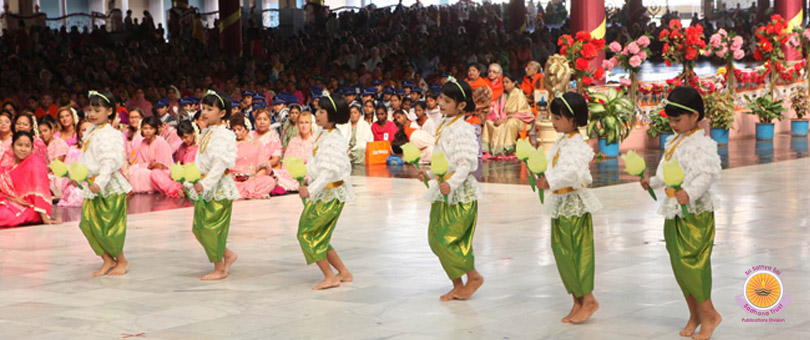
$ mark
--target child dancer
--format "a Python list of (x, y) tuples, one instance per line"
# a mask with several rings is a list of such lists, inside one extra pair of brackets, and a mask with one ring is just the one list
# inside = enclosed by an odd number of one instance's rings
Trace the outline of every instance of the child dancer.
[[(658, 212), (665, 217), (664, 234), (667, 248), (676, 280), (684, 295), (690, 311), (690, 317), (687, 324), (679, 335), (699, 340), (708, 340), (722, 319), (712, 304), (711, 295), (712, 276), (710, 259), (715, 235), (714, 211), (716, 206), (715, 198), (710, 190), (711, 184), (719, 179), (721, 170), (721, 163), (715, 142), (704, 134), (698, 123), (704, 116), (704, 105), (700, 94), (692, 87), (676, 87), (667, 97), (668, 102), (664, 108), (671, 126), (676, 134), (668, 138), (664, 156), (659, 165), (654, 177), (641, 179), (641, 184), (645, 189), (649, 187), (660, 188), (665, 186), (663, 179), (663, 163), (676, 160), (685, 174), (682, 190), (666, 189), (666, 197), (662, 202)], [(689, 217), (685, 218), (680, 210), (679, 204), (688, 205)], [(702, 327), (699, 333), (694, 334), (698, 326)]]
[[(241, 198), (232, 177), (226, 171), (235, 166), (237, 150), (235, 136), (231, 131), (226, 128), (224, 122), (230, 118), (230, 111), (232, 104), (229, 97), (218, 91), (209, 90), (202, 101), (201, 117), (206, 123), (208, 127), (203, 131), (195, 162), (203, 176), (202, 180), (193, 185), (192, 199), (200, 200), (200, 204), (195, 204), (194, 218), (192, 231), (205, 250), (209, 260), (214, 264), (214, 271), (202, 277), (201, 280), (217, 280), (227, 278), (232, 263), (237, 260), (237, 254), (226, 247), (227, 238), (231, 221), (232, 201)], [(185, 182), (190, 187), (191, 183)]]
[(84, 184), (81, 222), (79, 226), (95, 253), (103, 258), (104, 263), (101, 268), (92, 275), (96, 276), (125, 274), (129, 267), (129, 263), (124, 256), (123, 249), (126, 232), (127, 214), (127, 195), (132, 189), (129, 183), (119, 170), (125, 164), (124, 141), (120, 132), (109, 125), (115, 116), (115, 97), (108, 91), (90, 91), (88, 98), (88, 106), (87, 117), (92, 126), (84, 132), (82, 153), (79, 163), (87, 167), (90, 185)]
[(601, 204), (594, 194), (585, 188), (592, 183), (589, 165), (594, 156), (593, 150), (580, 136), (578, 128), (587, 125), (588, 110), (586, 101), (580, 94), (569, 92), (555, 98), (551, 105), (552, 121), (554, 129), (561, 135), (549, 151), (548, 157), (552, 164), (538, 181), (537, 188), (553, 190), (544, 207), (544, 212), (552, 217), (551, 228), (552, 249), (561, 278), (568, 293), (572, 295), (574, 304), (569, 314), (562, 319), (562, 323), (583, 323), (598, 309), (598, 303), (592, 294), (594, 283), (594, 250), (592, 218), (591, 214), (601, 208)]
[[(353, 278), (332, 246), (330, 240), (344, 205), (355, 198), (354, 189), (345, 180), (350, 176), (352, 167), (347, 153), (349, 147), (346, 140), (334, 126), (348, 122), (350, 115), (348, 105), (340, 95), (330, 95), (322, 97), (320, 107), (316, 113), (316, 122), (323, 129), (316, 139), (312, 153), (312, 157), (307, 165), (310, 183), (299, 188), (299, 196), (308, 200), (299, 221), (298, 239), (308, 264), (316, 263), (323, 273), (325, 279), (311, 288), (317, 290), (337, 287), (343, 282), (351, 282)], [(337, 275), (334, 274), (330, 265), (339, 271)]]
[[(478, 146), (474, 128), (463, 120), (464, 112), (475, 110), (470, 86), (465, 82), (451, 79), (442, 88), (439, 103), (444, 116), (437, 130), (434, 152), (442, 151), (447, 159), (449, 169), (442, 182), (432, 181), (426, 197), (432, 202), (428, 235), (431, 249), (437, 256), (454, 287), (450, 292), (441, 296), (439, 300), (467, 299), (483, 284), (484, 279), (475, 269), (472, 242), (477, 220), (478, 202), (482, 195), (479, 184), (471, 174), (478, 168)], [(434, 176), (424, 168), (418, 176), (420, 181)], [(463, 284), (462, 277), (467, 274), (467, 284)], [(445, 202), (444, 194), (448, 196), (449, 204)]]

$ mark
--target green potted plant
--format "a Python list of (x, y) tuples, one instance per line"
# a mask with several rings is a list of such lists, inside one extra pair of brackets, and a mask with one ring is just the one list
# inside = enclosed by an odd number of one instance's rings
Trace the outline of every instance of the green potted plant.
[(706, 96), (704, 101), (705, 105), (705, 117), (710, 120), (711, 124), (710, 135), (719, 144), (723, 145), (728, 144), (729, 138), (729, 130), (732, 129), (735, 119), (735, 112), (736, 106), (734, 102), (734, 95), (730, 92), (714, 92)]
[(674, 133), (674, 132), (668, 121), (668, 118), (663, 108), (659, 112), (651, 112), (649, 116), (650, 120), (650, 125), (647, 134), (652, 138), (659, 138), (659, 145), (662, 150), (665, 149), (666, 139)]
[(628, 137), (631, 130), (632, 121), (634, 114), (634, 105), (626, 95), (624, 90), (619, 91), (612, 87), (605, 93), (594, 92), (589, 94), (590, 100), (588, 107), (590, 112), (589, 121), (587, 127), (587, 133), (589, 136), (595, 134), (599, 139), (599, 151), (603, 154), (609, 157), (617, 157), (619, 154), (619, 143)]
[(747, 113), (755, 115), (758, 117), (759, 121), (756, 126), (756, 138), (759, 140), (772, 140), (774, 136), (774, 127), (773, 120), (776, 119), (781, 121), (783, 117), (782, 112), (788, 111), (783, 106), (783, 100), (774, 101), (770, 93), (760, 97), (753, 99), (747, 95), (744, 96), (748, 102), (746, 108), (750, 111)]
[(797, 118), (791, 120), (791, 132), (793, 136), (808, 136), (808, 120), (804, 119), (810, 109), (810, 105), (808, 105), (808, 96), (806, 92), (801, 90), (793, 94), (791, 98), (791, 106)]

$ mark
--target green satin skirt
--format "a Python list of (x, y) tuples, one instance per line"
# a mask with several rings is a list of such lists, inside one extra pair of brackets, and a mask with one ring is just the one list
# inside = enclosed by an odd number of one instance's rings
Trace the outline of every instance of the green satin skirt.
[(192, 232), (203, 247), (210, 262), (215, 263), (223, 259), (225, 251), (231, 218), (232, 210), (232, 200), (209, 201), (199, 200), (195, 204)]
[(84, 199), (82, 206), (81, 220), (79, 226), (96, 255), (101, 256), (106, 253), (112, 257), (117, 257), (123, 250), (126, 235), (127, 213), (127, 194), (119, 194), (117, 195), (111, 195), (105, 198), (99, 195), (92, 199)]
[(473, 237), (477, 221), (477, 201), (469, 203), (458, 203), (450, 206), (442, 201), (435, 201), (431, 207), (428, 234), (429, 245), (434, 254), (439, 258), (442, 266), (450, 279), (455, 280), (474, 269), (474, 255), (472, 245)]
[(330, 243), (331, 237), (341, 213), (345, 203), (334, 199), (328, 202), (308, 200), (300, 218), (297, 236), (308, 265), (319, 261), (326, 260), (328, 251), (333, 249)]
[(676, 280), (685, 297), (692, 296), (696, 299), (697, 303), (701, 303), (710, 298), (712, 285), (711, 263), (710, 259), (715, 235), (715, 221), (713, 212), (705, 212), (698, 214), (691, 214), (688, 220), (677, 217), (673, 219), (666, 219), (664, 227), (664, 233), (667, 251), (669, 252), (671, 263)]
[(568, 293), (578, 298), (592, 292), (594, 285), (594, 273), (595, 269), (594, 246), (592, 217), (590, 212), (579, 216), (555, 218), (551, 222), (551, 233), (552, 249), (560, 276)]

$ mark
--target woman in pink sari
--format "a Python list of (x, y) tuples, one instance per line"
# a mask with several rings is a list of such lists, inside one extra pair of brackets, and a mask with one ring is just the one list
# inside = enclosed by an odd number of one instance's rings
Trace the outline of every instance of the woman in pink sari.
[(505, 157), (514, 154), (518, 137), (520, 132), (525, 129), (529, 131), (536, 118), (533, 113), (526, 97), (513, 79), (511, 75), (504, 73), (502, 78), (505, 100), (502, 108), (495, 105), (495, 109), (488, 117), (483, 129), (482, 138), (482, 147), (484, 152), (494, 157)]
[[(60, 182), (60, 188), (62, 195), (57, 205), (60, 207), (81, 207), (83, 202), (82, 190), (75, 186), (71, 185), (69, 180)], [(86, 119), (81, 119), (77, 125), (78, 129), (77, 138), (77, 144), (69, 147), (68, 151), (65, 158), (64, 163), (70, 165), (79, 161), (82, 151), (84, 131), (93, 125)]]
[(127, 154), (127, 164), (135, 164), (136, 151), (144, 139), (141, 133), (141, 123), (144, 117), (143, 112), (140, 108), (135, 108), (130, 113), (129, 122), (130, 126), (129, 131), (132, 134), (127, 135), (125, 131), (125, 147)]
[(129, 180), (135, 193), (150, 193), (157, 190), (152, 183), (151, 176), (152, 172), (168, 172), (169, 167), (173, 164), (172, 157), (172, 150), (168, 143), (161, 137), (156, 135), (161, 123), (157, 117), (151, 116), (143, 120), (141, 127), (141, 132), (144, 139), (136, 151), (135, 163), (129, 168)]
[[(176, 162), (182, 164), (194, 163), (198, 147), (196, 143), (196, 133), (189, 121), (183, 121), (178, 126), (178, 131), (183, 143), (178, 149), (174, 156)], [(150, 178), (155, 189), (164, 195), (171, 197), (184, 197), (183, 185), (173, 180), (172, 180), (168, 171), (152, 171)]]
[(40, 156), (44, 160), (48, 158), (47, 147), (43, 140), (38, 137), (38, 130), (34, 116), (28, 113), (21, 113), (15, 117), (13, 121), (13, 129), (14, 133), (21, 131), (28, 132), (34, 136), (33, 147), (33, 154)]
[[(69, 107), (61, 107), (57, 113), (58, 125), (59, 131), (54, 131), (54, 137), (61, 139), (69, 146), (75, 145), (78, 141), (77, 138), (76, 125), (79, 119), (77, 111), (73, 108)], [(57, 126), (53, 127), (57, 129)]]
[(177, 150), (183, 143), (182, 139), (179, 136), (175, 128), (167, 124), (161, 123), (161, 127), (159, 129), (159, 135), (170, 145), (172, 154), (177, 151)]
[(13, 134), (12, 127), (12, 120), (13, 118), (10, 112), (4, 111), (0, 113), (0, 155), (4, 154), (5, 152), (10, 150), (11, 148)]
[[(260, 144), (264, 149), (269, 158), (268, 163), (271, 169), (271, 176), (278, 180), (276, 173), (280, 167), (280, 161), (282, 153), (282, 142), (275, 129), (270, 129), (271, 121), (270, 115), (267, 110), (262, 108), (253, 112), (256, 125), (256, 130), (250, 133), (250, 136)], [(271, 193), (271, 195), (278, 195), (286, 193), (285, 189), (277, 185)]]
[(25, 131), (19, 131), (13, 135), (12, 150), (4, 154), (0, 163), (0, 227), (12, 227), (22, 225), (43, 223), (50, 224), (59, 223), (50, 217), (52, 208), (47, 169), (44, 159), (32, 153), (34, 140), (34, 136)]
[[(47, 146), (48, 158), (45, 160), (48, 165), (55, 160), (64, 161), (68, 150), (68, 145), (64, 140), (54, 137), (54, 129), (57, 125), (55, 120), (50, 116), (46, 115), (41, 117), (38, 126), (39, 134)], [(60, 189), (66, 181), (70, 180), (63, 177), (57, 177), (49, 173), (49, 181), (50, 189), (54, 199), (62, 198), (62, 193)]]
[(269, 158), (264, 147), (260, 143), (249, 136), (248, 121), (244, 115), (239, 113), (231, 117), (230, 122), (231, 128), (236, 136), (237, 144), (237, 152), (236, 165), (230, 169), (230, 173), (234, 178), (241, 197), (245, 199), (256, 199), (267, 198), (276, 185), (276, 180), (267, 173), (272, 171), (268, 162)]
[[(313, 145), (314, 140), (312, 137), (312, 127), (313, 117), (310, 112), (302, 112), (298, 118), (298, 123), (299, 135), (291, 139), (284, 153), (285, 159), (289, 157), (296, 157), (301, 159), (306, 163), (312, 154)], [(280, 169), (276, 171), (279, 185), (288, 192), (299, 190), (299, 183), (284, 169)]]

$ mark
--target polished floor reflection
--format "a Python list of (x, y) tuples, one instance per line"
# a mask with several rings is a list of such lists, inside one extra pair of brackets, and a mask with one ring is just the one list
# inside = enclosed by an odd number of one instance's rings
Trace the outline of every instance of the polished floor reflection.
[[(596, 291), (602, 309), (585, 325), (560, 324), (559, 319), (569, 311), (570, 299), (562, 287), (550, 248), (549, 219), (541, 213), (537, 195), (522, 185), (485, 183), (474, 245), (477, 267), (487, 280), (471, 301), (442, 303), (438, 299), (451, 285), (426, 242), (429, 205), (420, 198), (426, 189), (414, 179), (356, 176), (348, 180), (358, 191), (358, 200), (346, 206), (332, 242), (354, 274), (355, 281), (329, 291), (313, 292), (309, 287), (321, 278), (317, 267), (306, 266), (295, 236), (302, 203), (294, 196), (235, 203), (229, 246), (241, 255), (228, 279), (217, 282), (200, 282), (199, 277), (211, 269), (205, 255), (190, 231), (192, 209), (182, 208), (130, 215), (126, 251), (132, 265), (127, 276), (94, 278), (90, 274), (100, 265), (75, 223), (0, 230), (0, 339), (105, 339), (128, 338), (165, 339), (671, 339), (683, 339), (677, 334), (686, 321), (687, 309), (671, 271), (655, 202), (634, 183), (615, 185), (593, 189), (606, 207), (594, 215), (596, 255)], [(713, 257), (713, 300), (725, 319), (713, 339), (810, 339), (810, 245), (807, 172), (809, 158), (725, 169), (715, 187), (723, 203), (716, 216), (717, 231)], [(746, 323), (741, 320), (751, 317), (734, 300), (742, 292), (747, 269), (760, 264), (780, 268), (784, 291), (794, 301), (775, 317), (786, 320), (780, 323)], [(776, 150), (785, 151), (777, 139), (771, 160), (780, 160)], [(730, 165), (751, 157), (729, 157)]]

